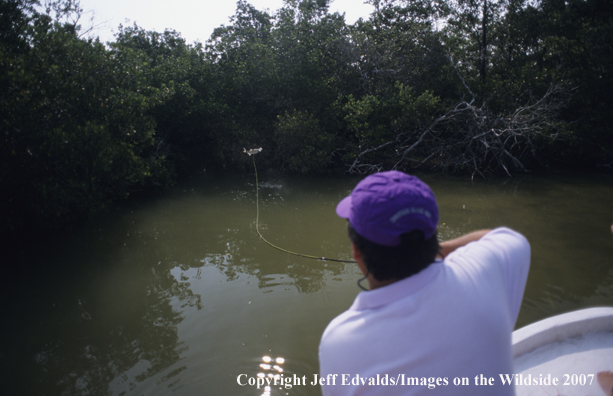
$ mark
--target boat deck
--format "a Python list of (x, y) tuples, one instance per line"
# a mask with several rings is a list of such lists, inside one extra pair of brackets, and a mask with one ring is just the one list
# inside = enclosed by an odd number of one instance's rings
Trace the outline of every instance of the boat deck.
[(603, 396), (607, 395), (598, 382), (596, 374), (603, 371), (613, 371), (613, 308), (591, 308), (552, 317), (517, 330), (513, 333), (514, 363), (516, 378), (516, 392), (518, 396), (536, 395), (541, 396)]

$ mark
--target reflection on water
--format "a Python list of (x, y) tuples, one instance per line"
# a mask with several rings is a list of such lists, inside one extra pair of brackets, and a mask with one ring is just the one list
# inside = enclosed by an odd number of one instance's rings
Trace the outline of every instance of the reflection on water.
[[(269, 356), (263, 356), (262, 359), (263, 363), (258, 366), (265, 371), (263, 372), (258, 372), (255, 380), (256, 388), (263, 388), (262, 396), (271, 396), (273, 391), (273, 387), (282, 391), (285, 383), (283, 374), (284, 370), (281, 366), (286, 360), (282, 357), (278, 357), (274, 360)], [(244, 380), (244, 384), (249, 384), (249, 380)]]
[[(0, 370), (5, 376), (6, 394), (51, 395), (198, 395), (202, 394), (263, 395), (319, 395), (319, 387), (309, 385), (264, 388), (238, 384), (237, 377), (242, 374), (247, 378), (294, 376), (310, 378), (318, 372), (317, 351), (320, 336), (329, 321), (349, 306), (359, 290), (355, 283), (361, 275), (355, 265), (306, 259), (285, 254), (260, 241), (255, 230), (255, 181), (247, 178), (204, 179), (147, 202), (141, 202), (115, 212), (71, 236), (32, 242), (33, 249), (16, 249), (7, 258), (1, 315), (6, 320), (0, 352)], [(613, 246), (611, 201), (613, 180), (610, 176), (538, 177), (477, 181), (438, 175), (423, 175), (423, 179), (433, 187), (441, 210), (440, 238), (449, 239), (475, 229), (504, 225), (520, 230), (531, 241), (533, 262), (518, 323), (519, 327), (551, 315), (590, 306), (613, 305)], [(334, 216), (335, 205), (355, 186), (356, 178), (281, 179), (263, 176), (260, 186), (260, 230), (271, 243), (300, 253), (343, 259), (351, 259), (344, 221)]]

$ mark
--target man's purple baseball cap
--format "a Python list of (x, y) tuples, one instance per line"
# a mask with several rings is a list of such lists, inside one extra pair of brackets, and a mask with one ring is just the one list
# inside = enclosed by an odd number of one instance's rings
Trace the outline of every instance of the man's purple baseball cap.
[(371, 175), (359, 182), (350, 195), (342, 200), (336, 208), (336, 213), (342, 218), (348, 219), (350, 223), (357, 233), (371, 241), (381, 245), (390, 246), (396, 246), (400, 244), (400, 235), (414, 230), (423, 230), (426, 240), (435, 234), (439, 217), (438, 208), (435, 197), (430, 187), (416, 177), (397, 171), (388, 171)]

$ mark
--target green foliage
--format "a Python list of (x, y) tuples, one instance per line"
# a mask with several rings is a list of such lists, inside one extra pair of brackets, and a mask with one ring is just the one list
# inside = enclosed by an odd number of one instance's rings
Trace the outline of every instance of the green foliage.
[(277, 154), (281, 161), (282, 166), (291, 172), (302, 173), (304, 174), (322, 172), (329, 168), (330, 160), (330, 154), (334, 148), (333, 144), (333, 137), (324, 131), (315, 117), (307, 112), (299, 111), (294, 110), (279, 116), (276, 124), (273, 136), (276, 144)]
[(442, 110), (440, 99), (428, 91), (416, 94), (412, 88), (397, 82), (390, 96), (381, 96), (366, 95), (358, 100), (350, 95), (341, 106), (347, 126), (355, 135), (355, 139), (352, 139), (352, 147), (349, 151), (346, 159), (354, 158), (360, 153), (366, 150), (375, 149), (370, 155), (363, 158), (365, 160), (393, 162), (398, 160), (399, 150), (419, 137), (433, 121), (436, 114)]
[(358, 22), (354, 28), (352, 34), (359, 52), (356, 60), (362, 79), (361, 84), (367, 93), (377, 95), (387, 91), (391, 92), (398, 82), (412, 87), (419, 92), (429, 90), (442, 97), (454, 95), (454, 87), (455, 75), (451, 74), (447, 55), (448, 49), (444, 46), (442, 33), (435, 29), (436, 19), (444, 16), (449, 11), (444, 3), (413, 1), (389, 1), (373, 1), (378, 9), (369, 20)]
[(152, 116), (156, 123), (156, 140), (160, 150), (165, 152), (180, 176), (188, 174), (195, 168), (208, 168), (224, 162), (223, 149), (219, 146), (220, 130), (224, 122), (224, 116), (228, 115), (224, 105), (219, 100), (218, 85), (214, 81), (212, 65), (206, 61), (202, 45), (188, 45), (178, 32), (167, 30), (163, 33), (146, 31), (136, 26), (128, 28), (120, 27), (116, 42), (111, 44), (111, 54), (122, 63), (124, 58), (139, 60), (139, 66), (148, 84), (158, 90), (165, 93), (164, 99), (148, 109), (148, 114)]
[(555, 78), (566, 81), (575, 90), (561, 118), (570, 124), (578, 139), (576, 152), (570, 159), (592, 164), (596, 163), (613, 162), (613, 135), (611, 131), (611, 111), (613, 104), (611, 93), (613, 89), (613, 55), (610, 44), (613, 40), (613, 4), (606, 1), (593, 0), (568, 2), (548, 1), (543, 3), (543, 13), (553, 14), (558, 23), (546, 25), (543, 53), (543, 67)]
[(535, 7), (528, 5), (517, 6), (505, 15), (505, 19), (493, 44), (496, 53), (495, 62), (492, 66), (492, 78), (484, 88), (492, 93), (492, 103), (496, 103), (496, 109), (512, 108), (519, 103), (543, 94), (552, 83), (567, 86), (568, 100), (559, 115), (560, 131), (573, 139), (543, 146), (541, 153), (559, 165), (561, 160), (576, 167), (593, 167), (597, 164), (613, 162), (613, 138), (610, 131), (612, 101), (610, 93), (613, 88), (613, 74), (610, 67), (613, 61), (609, 43), (613, 42), (613, 7), (610, 2), (598, 0), (581, 0), (571, 1), (543, 0)]
[(124, 57), (120, 63), (99, 42), (80, 40), (70, 26), (52, 24), (50, 18), (41, 16), (34, 19), (34, 24), (28, 34), (30, 48), (20, 54), (0, 53), (0, 61), (10, 83), (2, 93), (2, 130), (3, 134), (1, 178), (3, 216), (7, 219), (5, 225), (17, 227), (30, 221), (42, 222), (51, 227), (60, 227), (77, 222), (99, 212), (116, 199), (128, 196), (131, 191), (152, 185), (167, 185), (170, 174), (163, 155), (158, 152), (155, 140), (155, 120), (147, 114), (149, 108), (163, 102), (166, 92), (149, 86), (140, 68), (140, 58)]
[(30, 21), (31, 15), (34, 11), (33, 6), (36, 1), (2, 0), (0, 3), (0, 47), (2, 52), (11, 54), (23, 52), (27, 49), (27, 45), (26, 36)]
[(41, 14), (35, 0), (0, 0), (0, 205), (5, 227), (14, 228), (29, 221), (62, 226), (87, 218), (134, 191), (170, 184), (173, 179), (208, 169), (248, 168), (242, 149), (263, 146), (270, 166), (298, 173), (319, 173), (335, 167), (364, 172), (420, 164), (462, 171), (483, 172), (525, 168), (522, 161), (531, 166), (563, 164), (591, 168), (597, 165), (613, 166), (612, 112), (613, 65), (613, 8), (607, 0), (472, 1), (414, 0), (369, 0), (376, 10), (369, 18), (348, 26), (341, 14), (329, 12), (330, 0), (286, 0), (276, 13), (261, 11), (244, 0), (240, 0), (229, 25), (218, 27), (206, 45), (187, 43), (176, 30), (156, 32), (120, 26), (115, 41), (105, 46), (98, 41), (80, 39), (80, 2), (72, 0), (52, 0)]
[[(275, 17), (259, 10), (240, 0), (235, 16), (231, 19), (232, 25), (217, 29), (208, 44), (207, 55), (211, 61), (218, 86), (216, 101), (227, 110), (227, 116), (219, 126), (218, 145), (230, 153), (226, 162), (231, 166), (244, 165), (244, 158), (240, 157), (242, 147), (256, 145), (274, 149), (277, 145), (275, 138), (279, 116), (296, 111), (309, 113), (319, 121), (326, 133), (334, 135), (340, 124), (331, 107), (339, 92), (352, 83), (349, 76), (355, 76), (347, 57), (348, 41), (348, 30), (341, 16), (327, 13), (327, 2), (287, 1)], [(273, 165), (288, 166), (282, 155), (275, 155), (280, 162)]]

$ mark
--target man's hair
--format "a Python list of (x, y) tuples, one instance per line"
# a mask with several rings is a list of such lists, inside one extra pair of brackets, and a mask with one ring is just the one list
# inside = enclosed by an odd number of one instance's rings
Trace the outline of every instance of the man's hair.
[(424, 240), (424, 233), (419, 230), (414, 230), (400, 235), (401, 241), (399, 246), (386, 246), (378, 244), (367, 239), (356, 232), (348, 221), (348, 232), (350, 240), (355, 244), (362, 254), (366, 266), (369, 273), (373, 275), (377, 280), (382, 281), (393, 279), (403, 279), (418, 273), (430, 265), (435, 259), (439, 252), (440, 248), (436, 233), (428, 239)]

